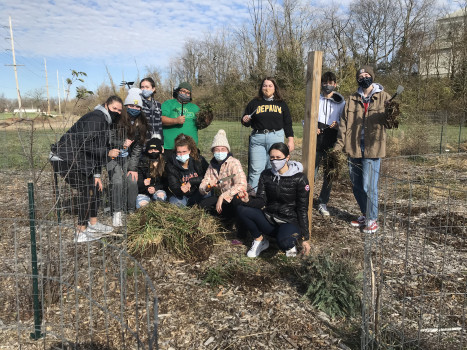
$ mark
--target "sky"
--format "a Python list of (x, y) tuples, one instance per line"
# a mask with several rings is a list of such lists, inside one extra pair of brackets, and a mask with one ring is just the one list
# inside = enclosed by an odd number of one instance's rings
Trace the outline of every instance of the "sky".
[[(117, 84), (124, 79), (132, 81), (138, 77), (138, 69), (142, 78), (147, 66), (156, 66), (164, 78), (168, 76), (170, 60), (180, 55), (185, 42), (190, 39), (201, 39), (208, 33), (213, 33), (224, 28), (237, 28), (249, 19), (248, 4), (252, 0), (75, 0), (34, 0), (30, 1), (0, 0), (0, 95), (10, 98), (17, 98), (14, 72), (12, 56), (9, 25), (9, 15), (12, 22), (20, 95), (24, 97), (38, 89), (45, 91), (46, 84), (44, 62), (46, 58), (50, 97), (57, 97), (57, 85), (60, 84), (60, 93), (63, 99), (63, 81), (71, 75), (71, 70), (82, 71), (88, 74), (84, 84), (88, 90), (95, 90), (103, 83), (109, 84), (106, 66)], [(328, 0), (302, 0), (315, 6), (329, 6)], [(340, 6), (348, 4), (351, 0), (339, 0)], [(59, 77), (57, 83), (57, 70)]]
[(46, 88), (44, 60), (46, 58), (50, 95), (57, 97), (57, 69), (59, 76), (59, 85), (63, 85), (61, 80), (71, 76), (71, 69), (86, 72), (85, 85), (89, 90), (94, 90), (103, 82), (110, 84), (106, 69), (107, 65), (115, 83), (125, 80), (136, 80), (139, 70), (141, 79), (146, 66), (156, 66), (163, 75), (167, 75), (170, 60), (180, 54), (187, 39), (201, 39), (207, 33), (213, 33), (229, 25), (238, 26), (249, 18), (247, 0), (172, 0), (168, 1), (154, 0), (58, 0), (34, 1), (2, 0), (0, 4), (0, 87), (0, 93), (9, 98), (17, 98), (14, 70), (12, 66), (4, 66), (13, 64), (9, 26), (9, 17), (11, 15), (20, 93), (23, 97), (38, 88)]

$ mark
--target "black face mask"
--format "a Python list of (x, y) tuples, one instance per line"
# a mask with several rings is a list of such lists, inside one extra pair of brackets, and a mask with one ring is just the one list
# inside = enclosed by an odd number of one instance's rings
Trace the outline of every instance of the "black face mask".
[(114, 111), (108, 110), (108, 112), (110, 116), (113, 123), (115, 123), (118, 119), (120, 117), (120, 113)]
[(371, 76), (369, 77), (365, 77), (358, 80), (357, 81), (359, 86), (363, 88), (361, 89), (365, 89), (372, 85), (373, 81)]
[(324, 94), (328, 95), (329, 94), (333, 91), (334, 91), (335, 87), (333, 85), (323, 84), (321, 87)]
[(159, 159), (160, 155), (160, 152), (157, 152), (153, 153), (147, 153), (148, 157), (153, 160), (155, 160)]

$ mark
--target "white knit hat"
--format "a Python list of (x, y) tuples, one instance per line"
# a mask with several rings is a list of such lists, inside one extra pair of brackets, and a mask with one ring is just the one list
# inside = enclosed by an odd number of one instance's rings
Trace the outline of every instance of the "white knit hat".
[(226, 132), (222, 129), (220, 129), (214, 137), (213, 142), (211, 147), (211, 151), (214, 147), (221, 146), (227, 147), (227, 148), (230, 153), (230, 146), (227, 139), (226, 134)]
[(141, 95), (142, 93), (141, 89), (137, 88), (130, 88), (128, 92), (128, 94), (124, 102), (124, 105), (129, 105), (131, 104), (136, 105), (142, 108), (143, 106), (142, 99)]

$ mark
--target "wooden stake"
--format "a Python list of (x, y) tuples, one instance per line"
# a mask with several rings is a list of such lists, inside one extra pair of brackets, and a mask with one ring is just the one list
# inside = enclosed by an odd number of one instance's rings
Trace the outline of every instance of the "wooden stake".
[(48, 81), (47, 68), (46, 64), (46, 60), (44, 57), (45, 71), (46, 84), (47, 96), (47, 100), (48, 106), (47, 115), (50, 115), (50, 105), (49, 92)]
[(317, 127), (318, 121), (319, 105), (323, 52), (321, 51), (308, 52), (308, 57), (306, 81), (306, 91), (305, 114), (303, 135), (302, 162), (304, 167), (304, 171), (308, 178), (310, 186), (309, 199), (308, 220), (309, 218), (310, 232), (312, 227), (312, 210), (314, 186), (314, 176), (316, 153)]
[(59, 74), (57, 69), (57, 87), (58, 97), (59, 111), (59, 115), (61, 115), (61, 108), (60, 93), (59, 78)]

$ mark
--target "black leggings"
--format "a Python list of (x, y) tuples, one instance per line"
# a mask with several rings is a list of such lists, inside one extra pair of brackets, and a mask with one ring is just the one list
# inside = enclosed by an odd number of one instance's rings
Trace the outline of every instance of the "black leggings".
[(95, 186), (93, 175), (88, 175), (79, 171), (79, 170), (76, 166), (63, 161), (51, 161), (52, 165), (55, 172), (64, 178), (65, 181), (73, 188), (77, 190), (79, 194), (78, 199), (78, 225), (83, 226), (87, 226), (89, 217), (97, 217), (99, 194), (99, 189)]

